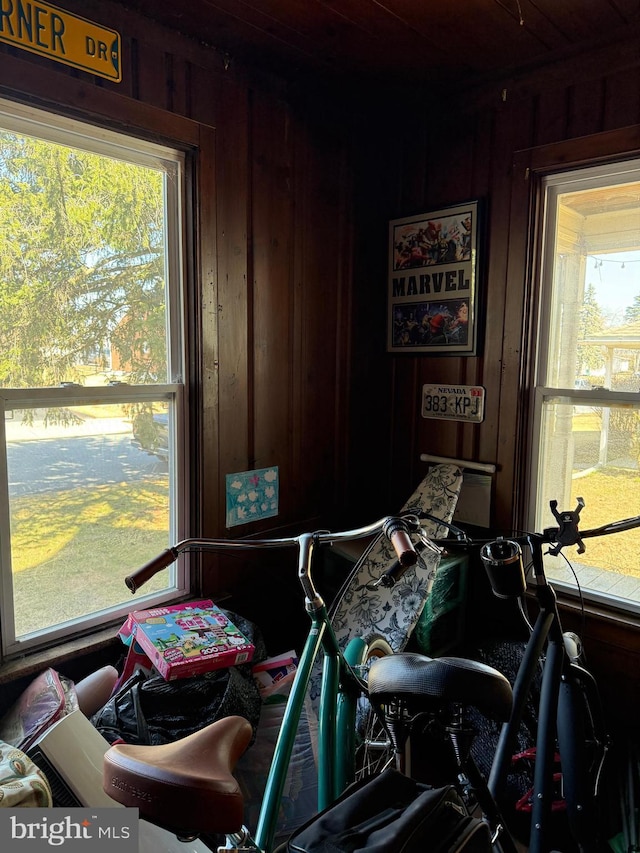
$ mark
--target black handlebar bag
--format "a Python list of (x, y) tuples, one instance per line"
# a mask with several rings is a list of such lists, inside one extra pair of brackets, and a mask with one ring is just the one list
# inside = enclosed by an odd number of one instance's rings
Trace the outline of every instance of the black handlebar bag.
[(468, 815), (467, 809), (453, 786), (434, 788), (415, 782), (393, 769), (387, 769), (380, 775), (349, 787), (336, 802), (310, 820), (292, 835), (286, 845), (287, 853), (396, 853), (459, 853), (489, 853), (491, 846), (489, 829), (483, 821)]

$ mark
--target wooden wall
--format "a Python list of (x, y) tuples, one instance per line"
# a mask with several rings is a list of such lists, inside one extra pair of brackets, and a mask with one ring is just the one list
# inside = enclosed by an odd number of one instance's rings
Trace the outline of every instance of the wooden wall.
[[(117, 30), (122, 36), (123, 81), (116, 84), (6, 45), (0, 46), (0, 94), (138, 132), (158, 141), (177, 139), (193, 156), (197, 187), (191, 197), (195, 238), (185, 257), (190, 276), (188, 303), (191, 382), (194, 403), (189, 447), (193, 489), (193, 534), (225, 534), (225, 474), (276, 465), (280, 472), (280, 514), (268, 527), (314, 527), (326, 506), (334, 507), (342, 490), (343, 424), (347, 418), (346, 359), (349, 319), (350, 224), (346, 148), (340, 122), (331, 120), (332, 106), (315, 101), (307, 107), (278, 80), (237, 67), (220, 53), (162, 28), (117, 4), (92, 0), (64, 0), (59, 6)], [(204, 581), (207, 593), (229, 587), (229, 580), (212, 567)], [(256, 532), (257, 526), (233, 528), (238, 535)]]
[[(123, 37), (123, 82), (115, 84), (0, 44), (0, 93), (145, 132), (153, 138), (171, 137), (183, 116), (187, 121), (185, 145), (197, 152), (196, 244), (186, 257), (193, 282), (189, 305), (193, 393), (197, 401), (191, 451), (197, 494), (198, 527), (209, 534), (224, 531), (224, 475), (249, 468), (279, 464), (281, 477), (281, 513), (271, 525), (286, 527), (333, 515), (348, 521), (395, 509), (423, 474), (422, 451), (498, 463), (494, 506), (496, 523), (510, 523), (515, 494), (522, 490), (521, 438), (517, 423), (526, 368), (527, 244), (527, 186), (513, 171), (517, 151), (564, 144), (560, 157), (584, 146), (584, 139), (640, 123), (639, 55), (633, 43), (617, 45), (521, 76), (457, 93), (418, 91), (396, 97), (383, 90), (358, 93), (310, 91), (236, 65), (222, 54), (161, 27), (116, 2), (65, 0), (64, 8), (117, 29)], [(479, 356), (466, 358), (386, 354), (386, 274), (389, 219), (474, 198), (484, 201), (486, 228), (481, 243), (479, 298), (482, 311)], [(485, 385), (488, 411), (482, 425), (429, 422), (420, 417), (421, 384), (435, 381)]]
[[(575, 157), (587, 160), (591, 147), (597, 156), (637, 153), (640, 116), (640, 56), (635, 43), (622, 43), (517, 77), (461, 92), (412, 91), (410, 97), (379, 99), (357, 123), (364, 132), (354, 134), (355, 201), (352, 373), (350, 435), (349, 506), (360, 506), (364, 517), (374, 508), (381, 488), (396, 507), (420, 478), (425, 467), (418, 457), (425, 452), (498, 464), (493, 501), (493, 520), (504, 528), (515, 520), (522, 503), (527, 451), (523, 442), (527, 408), (524, 393), (531, 340), (527, 338), (531, 303), (529, 190), (524, 169), (529, 162), (568, 163)], [(481, 199), (485, 208), (484, 238), (480, 240), (480, 346), (477, 358), (385, 353), (386, 317), (387, 221), (472, 199)], [(486, 389), (486, 418), (481, 425), (437, 422), (420, 417), (421, 385), (434, 382), (484, 385)], [(528, 160), (520, 152), (532, 149)]]

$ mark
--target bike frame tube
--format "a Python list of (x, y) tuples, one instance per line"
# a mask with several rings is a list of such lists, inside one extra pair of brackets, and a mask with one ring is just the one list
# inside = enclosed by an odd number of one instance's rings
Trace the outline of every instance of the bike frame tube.
[(538, 714), (529, 853), (548, 853), (548, 835), (550, 830), (557, 718), (562, 678), (570, 676), (554, 589), (547, 584), (542, 565), (541, 539), (537, 536), (530, 541), (537, 583), (536, 596), (540, 610), (526, 647), (513, 689), (513, 708), (510, 720), (503, 726), (490, 774), (488, 788), (498, 803), (503, 795), (524, 710), (539, 661), (544, 658)]
[[(589, 769), (585, 747), (587, 736), (586, 720), (591, 710), (598, 709), (599, 698), (593, 677), (589, 672), (570, 662), (565, 668), (565, 675), (560, 686), (557, 720), (559, 750), (562, 762), (563, 790), (571, 832), (582, 852), (600, 850), (596, 809), (597, 786)], [(595, 736), (603, 738), (601, 754), (593, 759), (602, 767), (606, 754), (606, 745), (603, 732), (598, 731), (598, 722), (592, 715), (588, 728), (593, 727)], [(589, 697), (590, 687), (594, 691)]]
[[(351, 668), (361, 663), (368, 644), (360, 638), (354, 638), (347, 647), (348, 659), (341, 651), (329, 620), (326, 607), (323, 603), (311, 613), (312, 625), (299, 662), (291, 692), (285, 711), (266, 784), (255, 836), (255, 844), (261, 850), (270, 853), (273, 844), (285, 781), (313, 669), (319, 654), (324, 653), (318, 732), (318, 810), (323, 809), (333, 802), (353, 778), (353, 762), (355, 706), (361, 686)], [(354, 689), (345, 689), (351, 681)]]
[(344, 654), (342, 653), (330, 623), (323, 636), (324, 662), (319, 718), (318, 793), (318, 809), (322, 810), (332, 803), (354, 779), (355, 730), (356, 702), (363, 689), (352, 669), (363, 662), (368, 645), (362, 638), (357, 637), (351, 640)]
[(548, 844), (549, 822), (551, 817), (553, 772), (555, 745), (555, 729), (560, 683), (565, 652), (562, 637), (552, 636), (549, 641), (543, 675), (538, 716), (538, 729), (536, 743), (536, 757), (534, 775), (534, 793), (531, 816), (531, 828), (529, 849), (530, 853), (545, 853), (549, 849)]
[[(334, 785), (335, 797), (339, 796), (350, 783), (354, 781), (355, 776), (356, 722), (356, 708), (358, 699), (363, 691), (361, 685), (354, 682), (354, 689), (349, 689), (350, 680), (345, 670), (343, 677), (343, 683), (337, 697), (336, 734), (334, 761)], [(344, 656), (347, 666), (352, 671), (362, 666), (366, 661), (366, 657), (369, 645), (362, 637), (354, 637), (347, 646)]]
[(338, 693), (340, 674), (340, 658), (337, 642), (331, 628), (327, 626), (323, 639), (324, 656), (319, 714), (318, 778), (318, 810), (322, 810), (334, 800), (333, 757), (337, 748), (336, 737), (336, 697)]
[(526, 646), (522, 662), (518, 670), (513, 689), (513, 705), (510, 719), (502, 727), (490, 773), (488, 787), (493, 797), (499, 801), (503, 796), (519, 729), (530, 690), (554, 618), (554, 611), (549, 612), (543, 608), (537, 617), (532, 634)]
[(507, 824), (503, 817), (498, 803), (491, 795), (482, 775), (473, 757), (469, 754), (463, 764), (464, 771), (471, 784), (476, 796), (478, 804), (488, 821), (489, 826), (495, 834), (495, 843), (492, 847), (496, 853), (519, 853), (517, 845), (509, 832), (504, 830)]
[(272, 848), (287, 773), (313, 667), (322, 645), (324, 633), (329, 625), (326, 609), (323, 604), (312, 616), (312, 624), (300, 658), (289, 698), (285, 710), (266, 784), (255, 835), (255, 841), (258, 848), (269, 853)]
[[(337, 698), (343, 683), (357, 678), (345, 661), (329, 619), (326, 605), (314, 586), (310, 570), (314, 545), (319, 542), (352, 537), (352, 532), (344, 534), (303, 534), (299, 537), (298, 576), (305, 595), (306, 605), (312, 624), (301, 655), (289, 698), (287, 702), (266, 784), (254, 840), (260, 850), (271, 853), (287, 773), (313, 669), (321, 649), (325, 654), (320, 702), (320, 723), (318, 753), (318, 769), (319, 803), (330, 804), (334, 799), (334, 760), (340, 746), (335, 734)], [(359, 529), (358, 537), (378, 529), (378, 525)]]

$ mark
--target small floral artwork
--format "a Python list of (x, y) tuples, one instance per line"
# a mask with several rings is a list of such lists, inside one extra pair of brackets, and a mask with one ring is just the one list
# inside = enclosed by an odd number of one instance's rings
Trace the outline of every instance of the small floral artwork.
[(277, 465), (268, 468), (226, 475), (226, 524), (227, 528), (278, 515), (279, 479)]

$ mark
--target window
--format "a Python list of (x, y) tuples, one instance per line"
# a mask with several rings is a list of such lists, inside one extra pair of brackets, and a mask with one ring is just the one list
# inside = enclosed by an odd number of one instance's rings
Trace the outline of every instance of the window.
[[(0, 102), (0, 401), (3, 416), (0, 420), (0, 533), (3, 653), (11, 655), (120, 618), (139, 602), (125, 588), (123, 578), (178, 537), (182, 523), (177, 506), (184, 505), (183, 466), (179, 448), (185, 425), (181, 299), (181, 212), (184, 166), (181, 152), (13, 104)], [(167, 600), (186, 587), (184, 568), (164, 570), (141, 595), (146, 605)]]
[[(640, 513), (640, 161), (607, 167), (599, 166), (544, 178), (544, 221), (542, 269), (542, 303), (536, 388), (535, 422), (538, 456), (531, 503), (537, 531), (553, 524), (548, 501), (557, 500), (559, 509), (576, 509), (579, 496), (586, 502), (580, 518), (584, 529)], [(640, 608), (640, 532), (636, 530), (586, 542), (586, 553), (570, 557), (586, 597), (625, 609)], [(574, 577), (563, 557), (549, 558), (548, 575), (568, 590), (577, 588)]]

